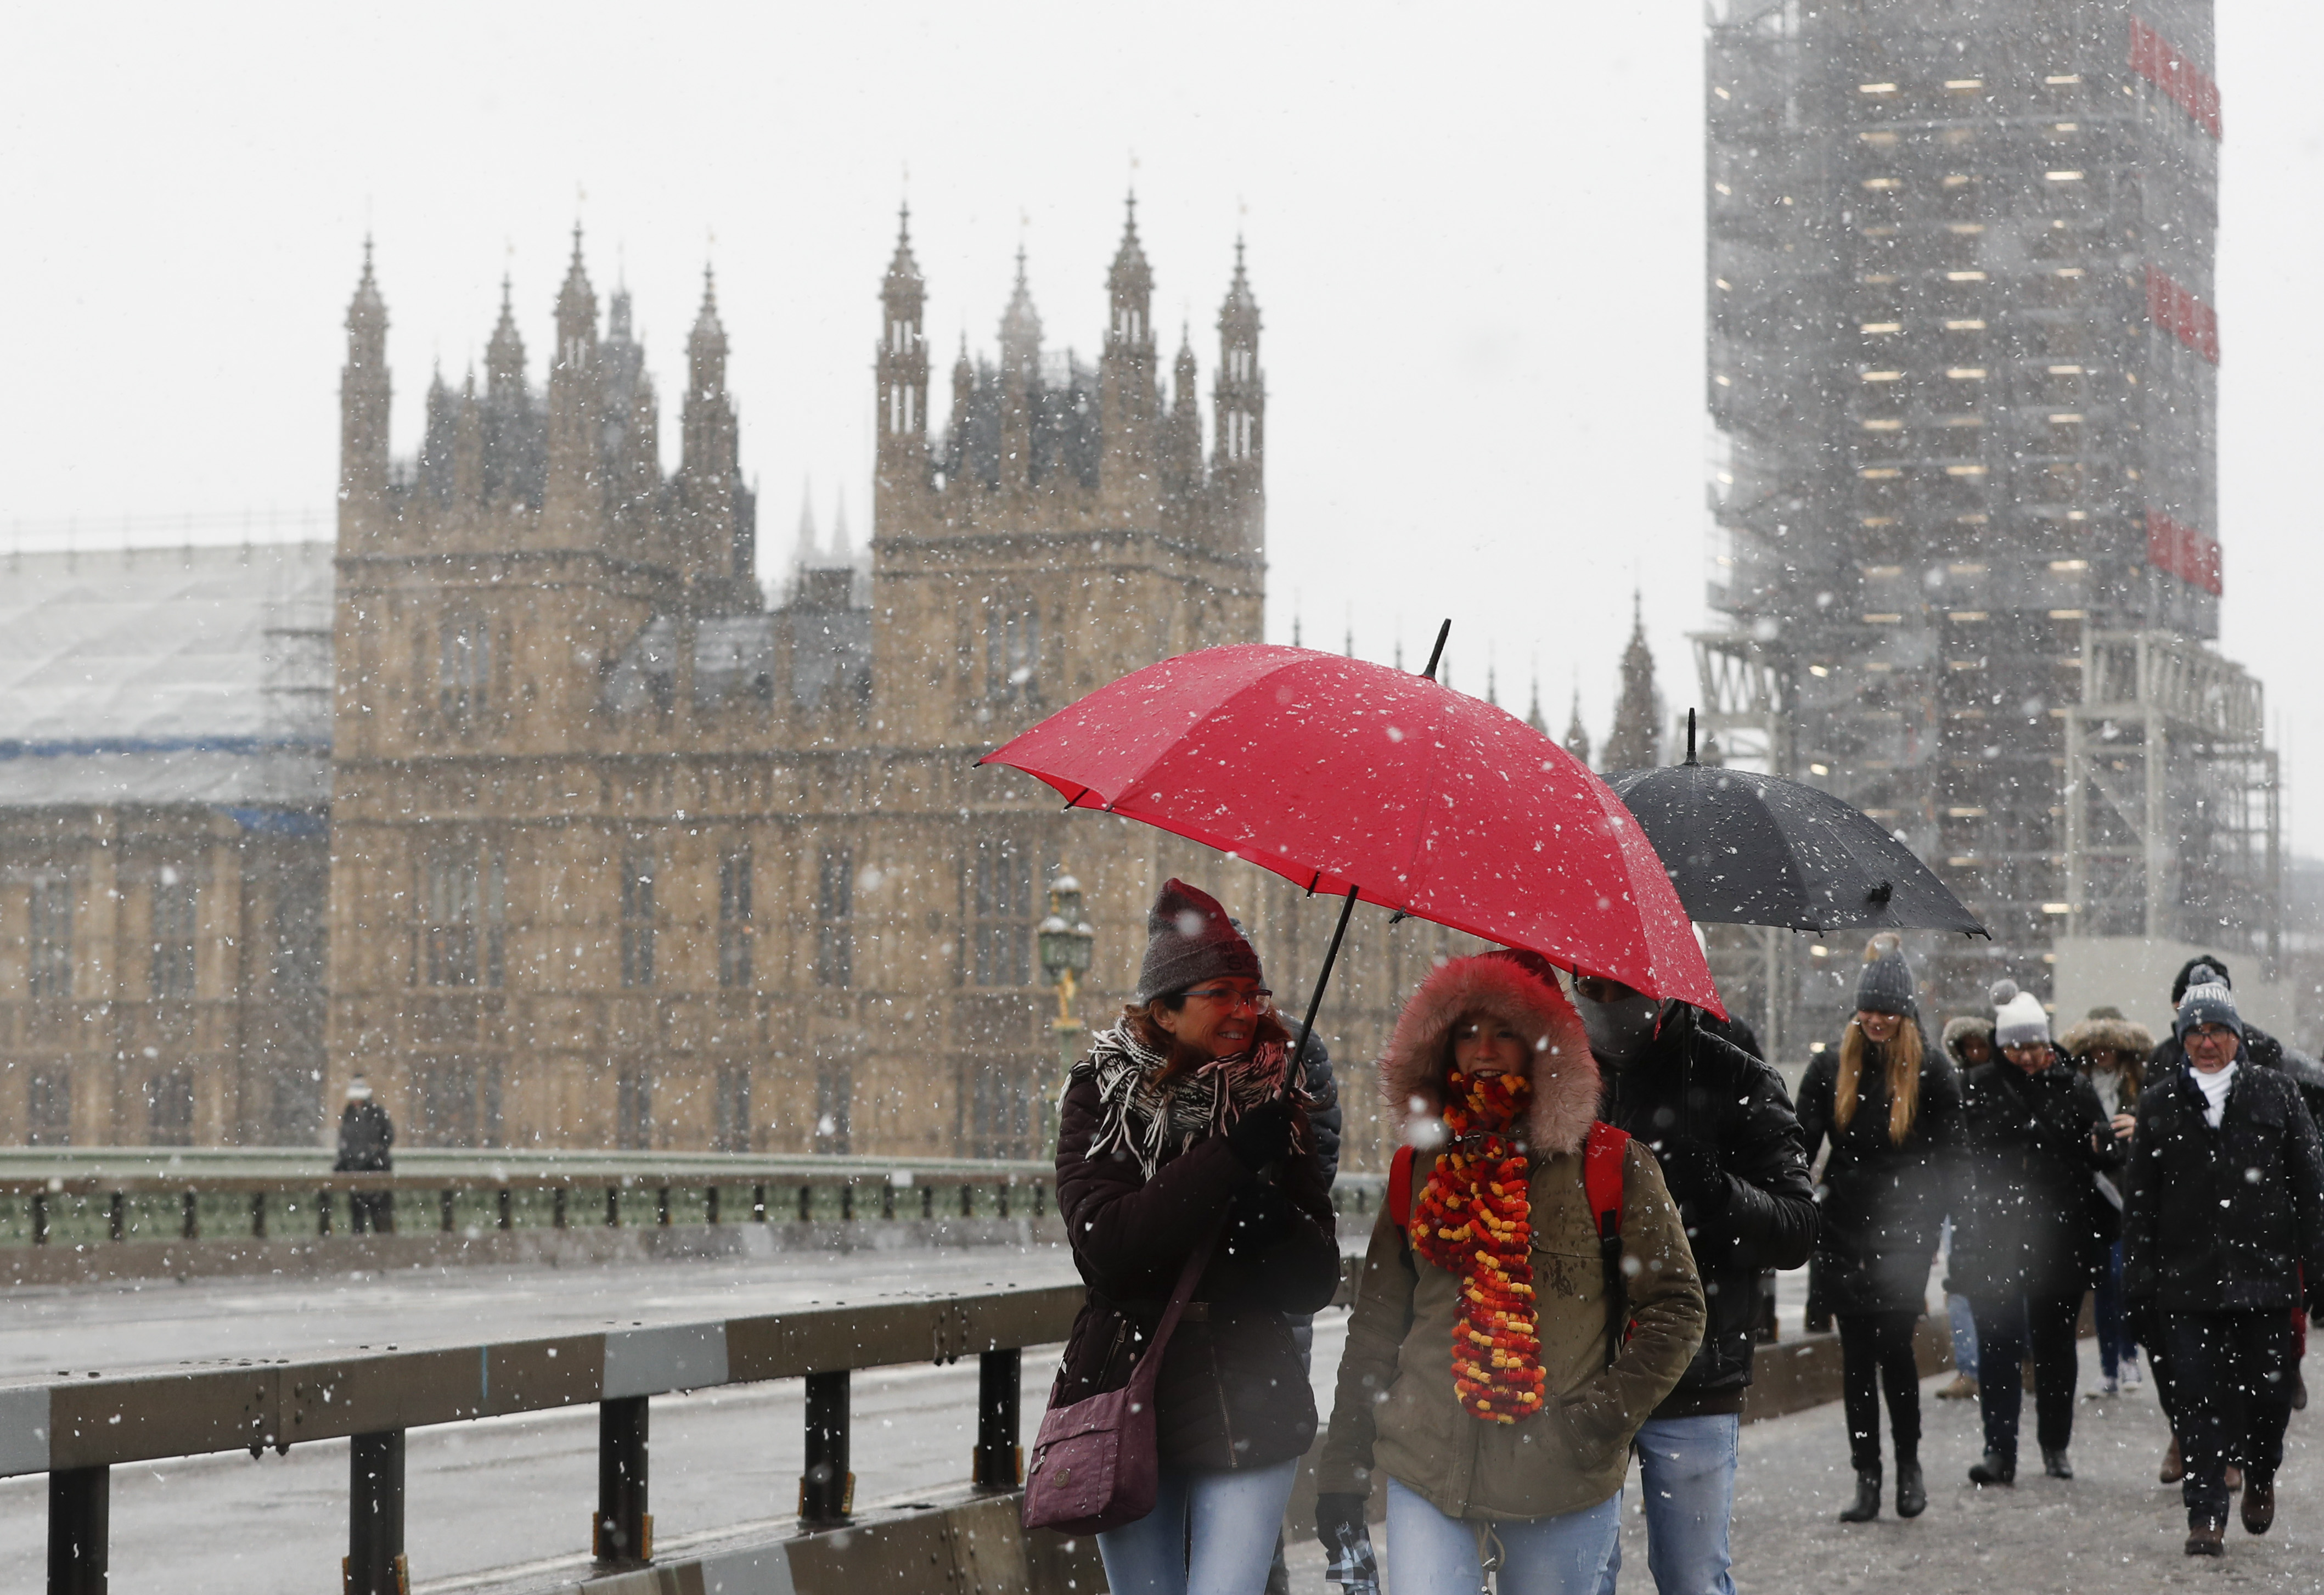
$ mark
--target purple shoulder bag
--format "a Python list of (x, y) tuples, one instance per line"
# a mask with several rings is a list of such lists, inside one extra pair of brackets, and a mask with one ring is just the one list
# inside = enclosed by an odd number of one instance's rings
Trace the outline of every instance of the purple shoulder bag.
[(1165, 1350), (1215, 1244), (1215, 1234), (1187, 1259), (1152, 1338), (1123, 1388), (1048, 1410), (1043, 1416), (1027, 1476), (1022, 1517), (1024, 1526), (1076, 1534), (1105, 1532), (1140, 1519), (1154, 1508), (1158, 1487), (1158, 1456), (1154, 1397)]

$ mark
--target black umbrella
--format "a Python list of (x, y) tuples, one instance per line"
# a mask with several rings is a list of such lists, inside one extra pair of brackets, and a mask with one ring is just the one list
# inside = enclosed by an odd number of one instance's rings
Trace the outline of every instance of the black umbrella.
[(1690, 713), (1687, 760), (1680, 766), (1612, 773), (1606, 778), (1656, 849), (1690, 917), (1698, 922), (1767, 926), (1825, 932), (1845, 929), (1940, 929), (1989, 936), (1989, 933), (1904, 845), (1862, 812), (1819, 788), (1770, 776), (1697, 763), (1694, 753), (1693, 715)]

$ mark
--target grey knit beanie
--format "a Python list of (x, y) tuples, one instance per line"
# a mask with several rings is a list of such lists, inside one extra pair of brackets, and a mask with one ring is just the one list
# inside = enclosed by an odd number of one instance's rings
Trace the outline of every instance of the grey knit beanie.
[(1856, 992), (1856, 1008), (1861, 1011), (1908, 1016), (1915, 1013), (1915, 982), (1903, 954), (1899, 938), (1887, 932), (1874, 936), (1867, 945)]
[(2182, 1041), (2190, 1029), (2206, 1025), (2221, 1025), (2242, 1036), (2245, 1030), (2232, 991), (2224, 982), (2209, 982), (2189, 985), (2179, 1004), (2174, 1019), (2174, 1035)]
[(1258, 955), (1214, 898), (1175, 877), (1163, 886), (1148, 913), (1148, 939), (1136, 990), (1136, 1000), (1141, 1003), (1185, 991), (1217, 976), (1237, 976), (1264, 982)]

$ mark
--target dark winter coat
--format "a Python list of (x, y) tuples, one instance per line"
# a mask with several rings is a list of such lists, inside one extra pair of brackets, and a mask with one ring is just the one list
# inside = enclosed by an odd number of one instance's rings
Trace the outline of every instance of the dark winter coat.
[(334, 1172), (392, 1172), (392, 1163), (391, 1149), (394, 1140), (394, 1129), (388, 1114), (376, 1100), (368, 1099), (346, 1105), (338, 1132), (338, 1149)]
[(1960, 1082), (1942, 1053), (1924, 1048), (1914, 1126), (1901, 1144), (1890, 1139), (1886, 1046), (1868, 1044), (1855, 1111), (1845, 1128), (1835, 1120), (1840, 1049), (1828, 1047), (1812, 1062), (1802, 1083), (1797, 1106), (1805, 1153), (1812, 1164), (1827, 1139), (1831, 1146), (1818, 1193), (1821, 1208), (1811, 1293), (1826, 1311), (1841, 1314), (1924, 1312), (1930, 1271), (1946, 1212), (1961, 1121)]
[(1946, 1289), (1970, 1296), (2002, 1297), (2022, 1291), (2048, 1299), (2076, 1294), (2091, 1285), (2118, 1231), (2118, 1214), (2098, 1189), (2093, 1176), (2117, 1170), (2125, 1157), (2090, 1083), (2053, 1054), (2051, 1065), (2030, 1077), (2005, 1059), (1970, 1069), (1964, 1079), (1961, 1174), (1953, 1210), (1956, 1225)]
[(2324, 1280), (2324, 1161), (2317, 1125), (2285, 1075), (2243, 1064), (2229, 1086), (2218, 1129), (2210, 1129), (2192, 1071), (2183, 1065), (2166, 1075), (2153, 1075), (2139, 1102), (2128, 1166), (2124, 1221), (2126, 1300), (2167, 1312), (2283, 1308), (2301, 1302), (2301, 1268), (2310, 1281)]
[(1681, 1206), (1706, 1295), (1709, 1317), (1702, 1345), (1658, 1416), (1736, 1411), (1750, 1378), (1762, 1270), (1797, 1268), (1807, 1261), (1813, 1247), (1818, 1215), (1797, 1120), (1783, 1080), (1770, 1065), (1699, 1027), (1694, 1009), (1679, 1004), (1639, 1057), (1618, 1068), (1600, 1064), (1605, 1081), (1599, 1115), (1658, 1149), (1692, 1141), (1713, 1148), (1726, 1185), (1726, 1200), (1708, 1213), (1690, 1201)]
[(1296, 1157), (1276, 1166), (1280, 1184), (1267, 1183), (1246, 1168), (1222, 1135), (1206, 1136), (1161, 1161), (1150, 1180), (1127, 1151), (1088, 1154), (1101, 1119), (1097, 1086), (1084, 1074), (1074, 1077), (1062, 1100), (1057, 1166), (1057, 1199), (1074, 1260), (1090, 1293), (1069, 1337), (1051, 1399), (1058, 1406), (1124, 1387), (1190, 1253), (1229, 1220), (1165, 1352), (1157, 1391), (1157, 1437), (1163, 1459), (1206, 1468), (1256, 1468), (1305, 1454), (1318, 1426), (1311, 1387), (1286, 1314), (1311, 1314), (1329, 1304), (1339, 1284), (1339, 1258), (1333, 1211), (1314, 1158)]
[[(2244, 1061), (2261, 1070), (2279, 1074), (2296, 1088), (2311, 1118), (2324, 1124), (2324, 1064), (2247, 1022), (2244, 1027)], [(2167, 1037), (2154, 1047), (2147, 1064), (2147, 1077), (2155, 1080), (2166, 1078), (2187, 1066), (2185, 1051), (2176, 1035)]]

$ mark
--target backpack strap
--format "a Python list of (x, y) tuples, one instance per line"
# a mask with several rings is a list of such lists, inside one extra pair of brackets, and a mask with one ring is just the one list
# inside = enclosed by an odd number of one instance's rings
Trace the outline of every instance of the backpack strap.
[(1413, 1178), (1416, 1150), (1409, 1144), (1398, 1148), (1392, 1157), (1387, 1190), (1388, 1212), (1400, 1231), (1408, 1227), (1413, 1198)]
[(1628, 1328), (1627, 1297), (1619, 1229), (1628, 1132), (1602, 1121), (1593, 1121), (1586, 1136), (1583, 1155), (1583, 1176), (1586, 1202), (1595, 1222), (1600, 1244), (1608, 1314), (1607, 1360), (1609, 1366), (1615, 1360)]

